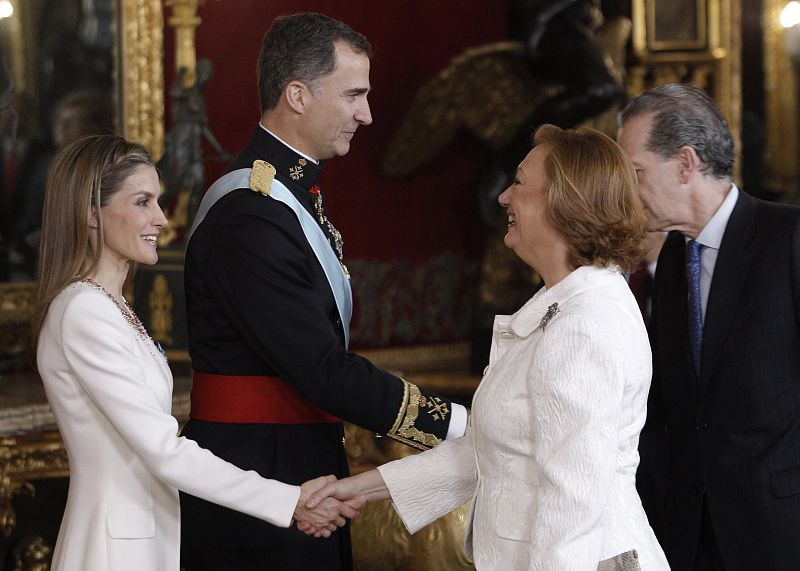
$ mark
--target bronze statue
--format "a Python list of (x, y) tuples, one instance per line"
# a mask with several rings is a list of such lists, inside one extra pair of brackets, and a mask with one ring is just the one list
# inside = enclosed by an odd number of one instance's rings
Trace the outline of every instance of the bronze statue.
[(164, 178), (166, 189), (161, 201), (166, 205), (177, 202), (171, 210), (170, 220), (172, 229), (168, 230), (167, 243), (173, 240), (176, 232), (190, 224), (205, 188), (204, 159), (202, 148), (203, 139), (208, 143), (216, 154), (212, 159), (226, 161), (231, 158), (223, 149), (209, 128), (206, 111), (206, 105), (202, 92), (205, 85), (213, 76), (213, 65), (208, 59), (202, 59), (197, 62), (195, 73), (196, 80), (193, 85), (187, 88), (182, 85), (188, 70), (182, 68), (175, 80), (170, 93), (172, 100), (172, 125), (165, 138), (165, 151), (157, 166)]
[(381, 160), (382, 171), (389, 177), (400, 177), (433, 160), (463, 127), (489, 147), (493, 157), (478, 183), (483, 220), (489, 225), (495, 226), (496, 198), (507, 185), (509, 175), (529, 149), (529, 138), (534, 129), (545, 122), (564, 127), (572, 127), (600, 113), (621, 97), (624, 91), (621, 76), (602, 45), (621, 40), (623, 46), (630, 29), (630, 21), (618, 19), (605, 25), (598, 36), (594, 33), (605, 23), (597, 0), (510, 0), (508, 8), (510, 41), (494, 43), (469, 49), (452, 60), (449, 66), (419, 89), (416, 98)]

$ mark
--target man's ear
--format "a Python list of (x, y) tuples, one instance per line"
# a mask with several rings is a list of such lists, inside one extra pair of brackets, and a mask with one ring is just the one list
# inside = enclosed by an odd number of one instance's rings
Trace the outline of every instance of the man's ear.
[(284, 90), (283, 96), (290, 108), (299, 114), (303, 114), (307, 103), (310, 96), (310, 92), (304, 83), (294, 80), (289, 82)]
[(702, 164), (694, 148), (687, 145), (684, 145), (679, 151), (678, 159), (679, 161), (679, 178), (681, 183), (685, 184), (695, 175), (700, 173), (702, 168)]

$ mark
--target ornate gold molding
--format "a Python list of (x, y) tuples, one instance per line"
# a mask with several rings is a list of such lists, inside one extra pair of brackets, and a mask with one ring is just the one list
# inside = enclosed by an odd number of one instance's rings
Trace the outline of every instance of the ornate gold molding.
[(15, 323), (21, 320), (29, 320), (32, 315), (33, 309), (35, 302), (35, 289), (31, 288), (29, 283), (1, 283), (0, 288), (0, 327), (10, 323)]
[(182, 80), (182, 86), (187, 89), (195, 84), (196, 57), (195, 40), (195, 31), (202, 21), (197, 15), (198, 8), (203, 0), (165, 0), (165, 6), (172, 8), (172, 15), (168, 20), (168, 24), (175, 29), (175, 69), (177, 73), (182, 67), (187, 70)]
[(718, 14), (711, 14), (709, 19), (719, 21), (719, 45), (727, 52), (727, 56), (720, 61), (717, 72), (714, 78), (715, 86), (713, 93), (715, 98), (728, 122), (735, 142), (736, 156), (734, 178), (739, 179), (741, 170), (741, 149), (742, 91), (741, 56), (742, 49), (741, 42), (741, 0), (721, 0), (717, 6)]
[(137, 141), (149, 149), (155, 160), (163, 154), (164, 122), (163, 69), (163, 20), (160, 0), (126, 0), (119, 3), (120, 17), (120, 49), (122, 53), (122, 64), (118, 84), (120, 101), (122, 112), (122, 133), (126, 138)]
[(173, 308), (174, 304), (168, 281), (163, 273), (158, 273), (153, 280), (149, 295), (150, 333), (154, 341), (167, 343), (171, 345), (173, 341), (172, 335), (173, 331)]
[(58, 431), (35, 433), (17, 437), (8, 437), (0, 439), (0, 528), (6, 538), (10, 536), (16, 524), (16, 517), (11, 501), (14, 496), (20, 493), (34, 494), (35, 490), (30, 480), (45, 478), (68, 477), (69, 471), (66, 453)]
[(0, 358), (14, 357), (21, 354), (25, 349), (28, 339), (28, 332), (35, 302), (36, 290), (34, 284), (28, 283), (0, 283)]
[(798, 121), (798, 96), (797, 73), (793, 67), (787, 53), (785, 31), (779, 23), (780, 13), (785, 4), (785, 0), (763, 0), (762, 12), (764, 67), (765, 113), (767, 146), (764, 157), (766, 179), (766, 187), (778, 190), (788, 197), (798, 192), (797, 165), (800, 149), (798, 145), (798, 135), (800, 128)]
[[(14, 12), (7, 22), (11, 46), (10, 53), (10, 64), (15, 93), (24, 93), (30, 97), (33, 105), (39, 106), (37, 81), (39, 76), (37, 66), (40, 59), (40, 45), (35, 32), (42, 9), (43, 0), (27, 0), (14, 3)], [(28, 126), (29, 134), (41, 135), (45, 126), (40, 123), (37, 114), (32, 114), (28, 121), (36, 121), (35, 125)]]
[(466, 571), (475, 569), (474, 565), (466, 556), (463, 545), (471, 504), (467, 503), (412, 535), (408, 533), (390, 501), (384, 500), (364, 505), (361, 517), (353, 521), (351, 534), (355, 564), (355, 568), (361, 571), (439, 570)]

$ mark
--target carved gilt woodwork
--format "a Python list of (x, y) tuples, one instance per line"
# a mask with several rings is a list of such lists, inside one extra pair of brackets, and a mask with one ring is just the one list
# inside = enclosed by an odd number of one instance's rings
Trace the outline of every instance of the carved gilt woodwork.
[(44, 478), (67, 477), (69, 473), (66, 453), (60, 435), (57, 431), (35, 432), (19, 436), (0, 438), (0, 528), (6, 538), (10, 536), (16, 524), (16, 517), (12, 504), (13, 497), (19, 493), (35, 494), (35, 489), (31, 481)]
[(163, 20), (160, 0), (127, 0), (119, 4), (121, 30), (119, 48), (122, 55), (119, 73), (123, 135), (127, 138), (143, 144), (150, 152), (156, 161), (163, 152), (164, 123), (163, 60)]
[(800, 153), (798, 138), (800, 127), (798, 120), (798, 85), (797, 72), (793, 67), (787, 53), (786, 42), (786, 33), (779, 23), (780, 12), (785, 5), (785, 0), (764, 0), (762, 8), (762, 21), (764, 42), (763, 53), (770, 55), (764, 58), (764, 77), (766, 134), (767, 146), (764, 157), (766, 179), (765, 184), (767, 188), (773, 188), (788, 196), (796, 195), (798, 191), (797, 164)]

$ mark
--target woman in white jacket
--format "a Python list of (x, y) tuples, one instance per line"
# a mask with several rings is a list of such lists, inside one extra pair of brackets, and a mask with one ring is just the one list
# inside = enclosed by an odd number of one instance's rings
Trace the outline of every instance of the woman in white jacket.
[(158, 204), (160, 188), (158, 175), (146, 150), (115, 135), (83, 138), (63, 149), (55, 159), (49, 175), (44, 208), (39, 263), (38, 304), (33, 326), (38, 368), (65, 444), (70, 466), (70, 482), (67, 504), (51, 567), (57, 571), (179, 570), (180, 527), (178, 489), (287, 528), (294, 519), (314, 523), (318, 535), (327, 535), (356, 511), (342, 503), (330, 504), (315, 514), (303, 507), (306, 496), (330, 479), (323, 477), (300, 487), (262, 478), (256, 472), (241, 470), (178, 435), (178, 424), (171, 415), (172, 377), (166, 360), (122, 296), (122, 288), (132, 263), (155, 264), (158, 235), (167, 222)]
[[(638, 436), (644, 423), (651, 372), (651, 355), (642, 316), (621, 272), (632, 268), (640, 258), (645, 218), (638, 196), (635, 171), (614, 141), (594, 130), (565, 131), (545, 125), (534, 136), (535, 146), (518, 168), (514, 182), (498, 199), (509, 215), (505, 244), (543, 277), (544, 287), (514, 315), (495, 317), (490, 363), (474, 398), (470, 426), (465, 437), (352, 478), (331, 484), (311, 496), (308, 506), (330, 495), (341, 499), (363, 495), (369, 500), (391, 497), (399, 516), (412, 533), (473, 498), (465, 546), (479, 570), (594, 571), (598, 569), (640, 569), (657, 571), (670, 568), (650, 527), (635, 488)], [(314, 525), (300, 525), (312, 532)]]

